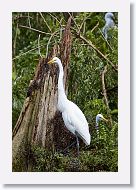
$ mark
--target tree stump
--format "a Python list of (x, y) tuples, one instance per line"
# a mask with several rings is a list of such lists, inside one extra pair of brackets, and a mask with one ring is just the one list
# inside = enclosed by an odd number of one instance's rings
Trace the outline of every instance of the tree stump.
[[(54, 65), (48, 65), (47, 63), (51, 58), (55, 56), (59, 56), (63, 64), (64, 70), (64, 79), (65, 89), (67, 92), (67, 87), (66, 83), (68, 79), (68, 69), (70, 60), (71, 42), (71, 34), (70, 30), (71, 22), (71, 18), (69, 18), (65, 29), (63, 33), (62, 40), (60, 46), (56, 45), (53, 48), (50, 54), (47, 59), (40, 59), (37, 67), (35, 73), (34, 79), (31, 81), (28, 89), (27, 98), (25, 99), (23, 107), (13, 132), (12, 153), (12, 163), (13, 171), (19, 172), (20, 171), (31, 171), (31, 146), (36, 145), (44, 147), (48, 150), (53, 152), (59, 149), (63, 148), (68, 145), (73, 137), (65, 128), (61, 115), (57, 110), (57, 99), (58, 91), (57, 93), (58, 72), (58, 68)], [(59, 54), (59, 49), (60, 51), (60, 57)]]

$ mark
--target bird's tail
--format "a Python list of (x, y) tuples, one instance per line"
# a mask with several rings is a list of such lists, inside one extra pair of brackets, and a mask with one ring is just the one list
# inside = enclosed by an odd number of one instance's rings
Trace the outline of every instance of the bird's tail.
[(90, 145), (91, 141), (91, 136), (92, 135), (88, 134), (88, 137), (84, 138), (83, 140), (86, 145)]
[(91, 141), (91, 136), (89, 132), (84, 134), (83, 133), (81, 134), (80, 132), (80, 135), (77, 131), (77, 134), (83, 141), (86, 145), (90, 145)]

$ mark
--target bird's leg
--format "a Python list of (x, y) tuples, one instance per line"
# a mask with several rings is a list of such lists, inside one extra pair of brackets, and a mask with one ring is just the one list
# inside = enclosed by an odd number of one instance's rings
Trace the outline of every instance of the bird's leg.
[(77, 147), (77, 151), (79, 157), (79, 142), (77, 134), (76, 137)]
[(78, 142), (76, 141), (75, 141), (67, 147), (62, 151), (64, 153), (71, 147)]

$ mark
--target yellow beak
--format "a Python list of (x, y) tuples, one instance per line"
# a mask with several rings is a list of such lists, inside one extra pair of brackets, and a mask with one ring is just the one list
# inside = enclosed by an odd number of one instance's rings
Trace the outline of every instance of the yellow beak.
[(107, 119), (103, 117), (102, 119), (107, 122), (109, 121)]
[(50, 64), (54, 63), (54, 60), (53, 59), (49, 61), (48, 64)]

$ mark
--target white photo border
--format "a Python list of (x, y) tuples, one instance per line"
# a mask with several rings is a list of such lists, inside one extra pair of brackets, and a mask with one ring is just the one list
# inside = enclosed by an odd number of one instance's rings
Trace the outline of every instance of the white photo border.
[[(112, 0), (67, 0), (69, 1), (59, 0), (56, 1), (52, 0), (49, 1), (45, 0), (33, 1), (33, 2), (26, 0), (21, 1), (13, 0), (6, 0), (5, 2), (1, 2), (0, 5), (1, 9), (0, 13), (1, 23), (1, 31), (0, 40), (1, 44), (0, 49), (1, 54), (0, 75), (1, 88), (0, 99), (0, 114), (1, 118), (0, 139), (0, 147), (2, 151), (0, 158), (0, 179), (1, 183), (6, 184), (130, 184), (130, 5), (129, 1), (119, 0), (118, 1)], [(119, 64), (118, 79), (119, 86), (118, 93), (118, 106), (119, 110), (118, 135), (118, 172), (12, 172), (12, 12), (118, 12), (118, 66)]]

